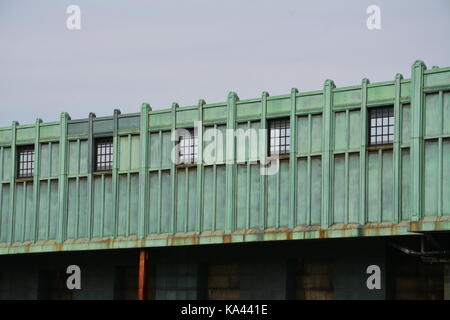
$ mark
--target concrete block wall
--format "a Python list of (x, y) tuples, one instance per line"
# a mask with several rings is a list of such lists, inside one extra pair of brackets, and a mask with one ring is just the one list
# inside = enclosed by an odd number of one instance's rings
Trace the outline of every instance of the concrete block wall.
[(329, 300), (334, 298), (333, 267), (332, 262), (328, 259), (302, 259), (295, 261), (295, 284), (296, 282), (295, 298), (301, 300)]
[(276, 260), (261, 259), (261, 260), (247, 261), (241, 262), (240, 279), (240, 292), (241, 299), (250, 300), (280, 300), (287, 299), (287, 265), (286, 260)]
[(209, 300), (217, 300), (240, 299), (241, 295), (240, 290), (240, 269), (238, 263), (221, 263), (219, 264), (210, 264), (208, 267), (207, 290), (208, 290), (207, 295)]
[[(104, 252), (83, 252), (36, 254), (25, 254), (0, 257), (0, 299), (88, 299), (86, 300), (136, 298), (138, 252), (134, 250), (125, 250), (119, 251), (111, 250)], [(68, 290), (66, 286), (67, 275), (66, 270), (69, 265), (78, 265), (81, 270), (81, 290)], [(118, 272), (122, 269), (126, 272)]]
[(156, 265), (155, 272), (156, 270), (155, 278), (156, 276), (155, 285), (155, 300), (194, 300), (199, 298), (200, 291), (199, 288), (199, 265), (194, 263), (162, 263)]
[[(219, 245), (153, 248), (148, 251), (147, 286), (147, 298), (160, 300), (175, 299), (248, 299), (252, 300), (299, 299), (311, 300), (320, 299), (442, 299), (449, 293), (448, 268), (443, 264), (427, 264), (417, 257), (411, 257), (391, 247), (384, 238), (350, 239), (264, 242), (241, 245)], [(0, 299), (136, 299), (138, 290), (139, 250), (117, 250), (64, 253), (11, 255), (0, 257)], [(82, 290), (69, 291), (65, 286), (67, 265), (78, 264), (82, 271)], [(369, 265), (378, 265), (381, 270), (381, 288), (377, 290), (368, 290), (366, 282), (369, 275), (365, 271)], [(403, 242), (407, 247), (414, 248), (420, 245), (419, 236)], [(400, 241), (397, 237), (388, 241)]]
[(393, 284), (395, 288), (393, 299), (401, 300), (405, 299), (412, 300), (442, 300), (444, 297), (444, 287), (445, 283), (444, 274), (445, 265), (440, 263), (428, 264), (424, 263), (419, 259), (403, 255), (396, 256), (396, 262), (394, 265), (395, 278)]

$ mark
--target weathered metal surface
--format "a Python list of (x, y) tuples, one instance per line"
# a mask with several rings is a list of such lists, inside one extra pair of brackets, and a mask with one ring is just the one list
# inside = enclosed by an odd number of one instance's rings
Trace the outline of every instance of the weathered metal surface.
[(146, 282), (147, 272), (148, 266), (147, 268), (148, 253), (145, 249), (141, 249), (139, 259), (139, 263), (138, 284), (138, 292), (137, 294), (138, 300), (145, 300), (146, 298)]
[[(121, 115), (117, 110), (112, 117), (97, 118), (93, 113), (88, 119), (72, 120), (63, 112), (60, 122), (44, 123), (38, 119), (34, 125), (23, 125), (13, 122), (11, 127), (0, 129), (0, 254), (31, 252), (96, 249), (321, 238), (404, 235), (417, 231), (450, 230), (450, 68), (434, 68), (428, 71), (421, 61), (413, 63), (411, 80), (397, 75), (393, 81), (372, 84), (365, 78), (359, 86), (336, 88), (332, 81), (326, 80), (323, 90), (311, 92), (299, 92), (294, 88), (290, 94), (272, 97), (265, 93), (258, 99), (241, 100), (232, 92), (225, 103), (206, 104), (201, 100), (196, 106), (180, 107), (174, 103), (170, 109), (152, 111), (145, 103), (138, 114)], [(260, 176), (260, 163), (250, 163), (248, 152), (234, 140), (223, 144), (224, 151), (231, 147), (236, 164), (219, 160), (211, 164), (177, 167), (169, 159), (174, 142), (169, 138), (173, 129), (193, 126), (195, 121), (203, 121), (204, 129), (215, 127), (225, 133), (225, 129), (266, 128), (266, 120), (276, 117), (290, 117), (292, 144), (289, 157), (281, 160), (279, 173), (271, 176)], [(395, 134), (392, 148), (372, 148), (367, 146), (367, 112), (369, 108), (394, 104)], [(93, 174), (92, 154), (94, 138), (112, 136), (115, 150), (112, 174)], [(16, 180), (16, 146), (34, 144), (36, 155), (34, 179)]]

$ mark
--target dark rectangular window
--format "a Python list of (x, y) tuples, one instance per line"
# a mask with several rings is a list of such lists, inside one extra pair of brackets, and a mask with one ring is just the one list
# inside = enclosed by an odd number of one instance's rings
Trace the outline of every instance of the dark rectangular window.
[(290, 150), (290, 118), (283, 118), (281, 119), (275, 119), (269, 121), (269, 154), (270, 156), (274, 155), (278, 155), (289, 154)]
[(95, 171), (99, 172), (108, 171), (112, 171), (113, 161), (113, 141), (111, 137), (106, 139), (97, 139), (95, 145), (96, 152), (95, 165)]
[(35, 146), (32, 145), (28, 146), (23, 146), (18, 148), (18, 158), (17, 166), (18, 164), (17, 171), (17, 178), (28, 178), (33, 177), (34, 171), (34, 147)]
[(179, 164), (189, 164), (197, 162), (198, 148), (198, 140), (194, 130), (190, 128), (187, 132), (179, 137)]
[(394, 139), (394, 112), (393, 107), (389, 106), (387, 107), (378, 107), (369, 109), (369, 145), (373, 146), (376, 145), (383, 145), (392, 144)]

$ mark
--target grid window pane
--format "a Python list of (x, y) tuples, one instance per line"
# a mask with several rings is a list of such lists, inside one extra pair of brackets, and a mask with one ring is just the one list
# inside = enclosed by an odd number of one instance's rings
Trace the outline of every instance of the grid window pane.
[(112, 139), (100, 139), (96, 141), (96, 156), (95, 171), (110, 171), (112, 170), (113, 160), (113, 143)]
[(282, 119), (277, 119), (269, 121), (269, 156), (276, 155), (289, 154), (290, 148), (290, 118), (284, 118)]
[(394, 112), (393, 107), (378, 107), (376, 108), (371, 108), (369, 112), (369, 122), (370, 126), (369, 131), (369, 145), (384, 145), (393, 143), (394, 131)]
[(26, 178), (33, 177), (34, 171), (34, 146), (23, 146), (25, 147), (20, 147), (18, 150), (18, 167), (17, 177), (20, 178)]
[(188, 134), (183, 135), (179, 137), (179, 164), (189, 164), (196, 163), (197, 159), (198, 151), (198, 140), (196, 135), (193, 129), (190, 129)]

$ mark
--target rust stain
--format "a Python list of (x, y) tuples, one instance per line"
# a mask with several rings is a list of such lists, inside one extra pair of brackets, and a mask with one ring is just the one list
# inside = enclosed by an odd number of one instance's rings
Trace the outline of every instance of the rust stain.
[(287, 240), (292, 240), (293, 238), (293, 234), (292, 230), (288, 230), (290, 231), (287, 231), (287, 238), (286, 236)]
[(231, 235), (229, 234), (225, 234), (225, 236), (224, 234), (222, 238), (223, 242), (224, 243), (230, 243), (232, 242)]
[(63, 251), (63, 243), (55, 243), (54, 245), (55, 251)]
[(368, 223), (363, 226), (356, 224), (338, 225), (334, 225), (327, 229), (323, 229), (318, 226), (302, 227), (298, 227), (291, 229), (286, 227), (276, 228), (269, 228), (265, 230), (253, 229), (237, 230), (230, 234), (224, 234), (224, 231), (197, 233), (192, 232), (188, 233), (148, 235), (145, 239), (141, 239), (135, 236), (130, 237), (108, 238), (78, 239), (69, 239), (62, 243), (58, 243), (54, 240), (50, 241), (41, 241), (34, 243), (30, 242), (9, 244), (5, 243), (0, 244), (0, 254), (13, 254), (47, 252), (69, 251), (82, 250), (97, 250), (127, 248), (133, 248), (156, 247), (209, 244), (230, 243), (241, 243), (255, 241), (272, 241), (302, 239), (322, 239), (331, 238), (385, 236), (407, 235), (421, 229), (421, 221), (413, 221), (415, 222), (389, 223)]
[(326, 230), (322, 229), (320, 229), (319, 232), (319, 238), (327, 238), (327, 235)]
[(147, 251), (143, 248), (140, 252), (139, 260), (139, 264), (138, 285), (138, 300), (145, 300), (146, 286), (145, 287), (146, 282), (146, 278), (147, 262), (148, 258)]
[(420, 227), (419, 229), (419, 225), (417, 221), (411, 221), (410, 224), (410, 230), (413, 231), (419, 231)]

